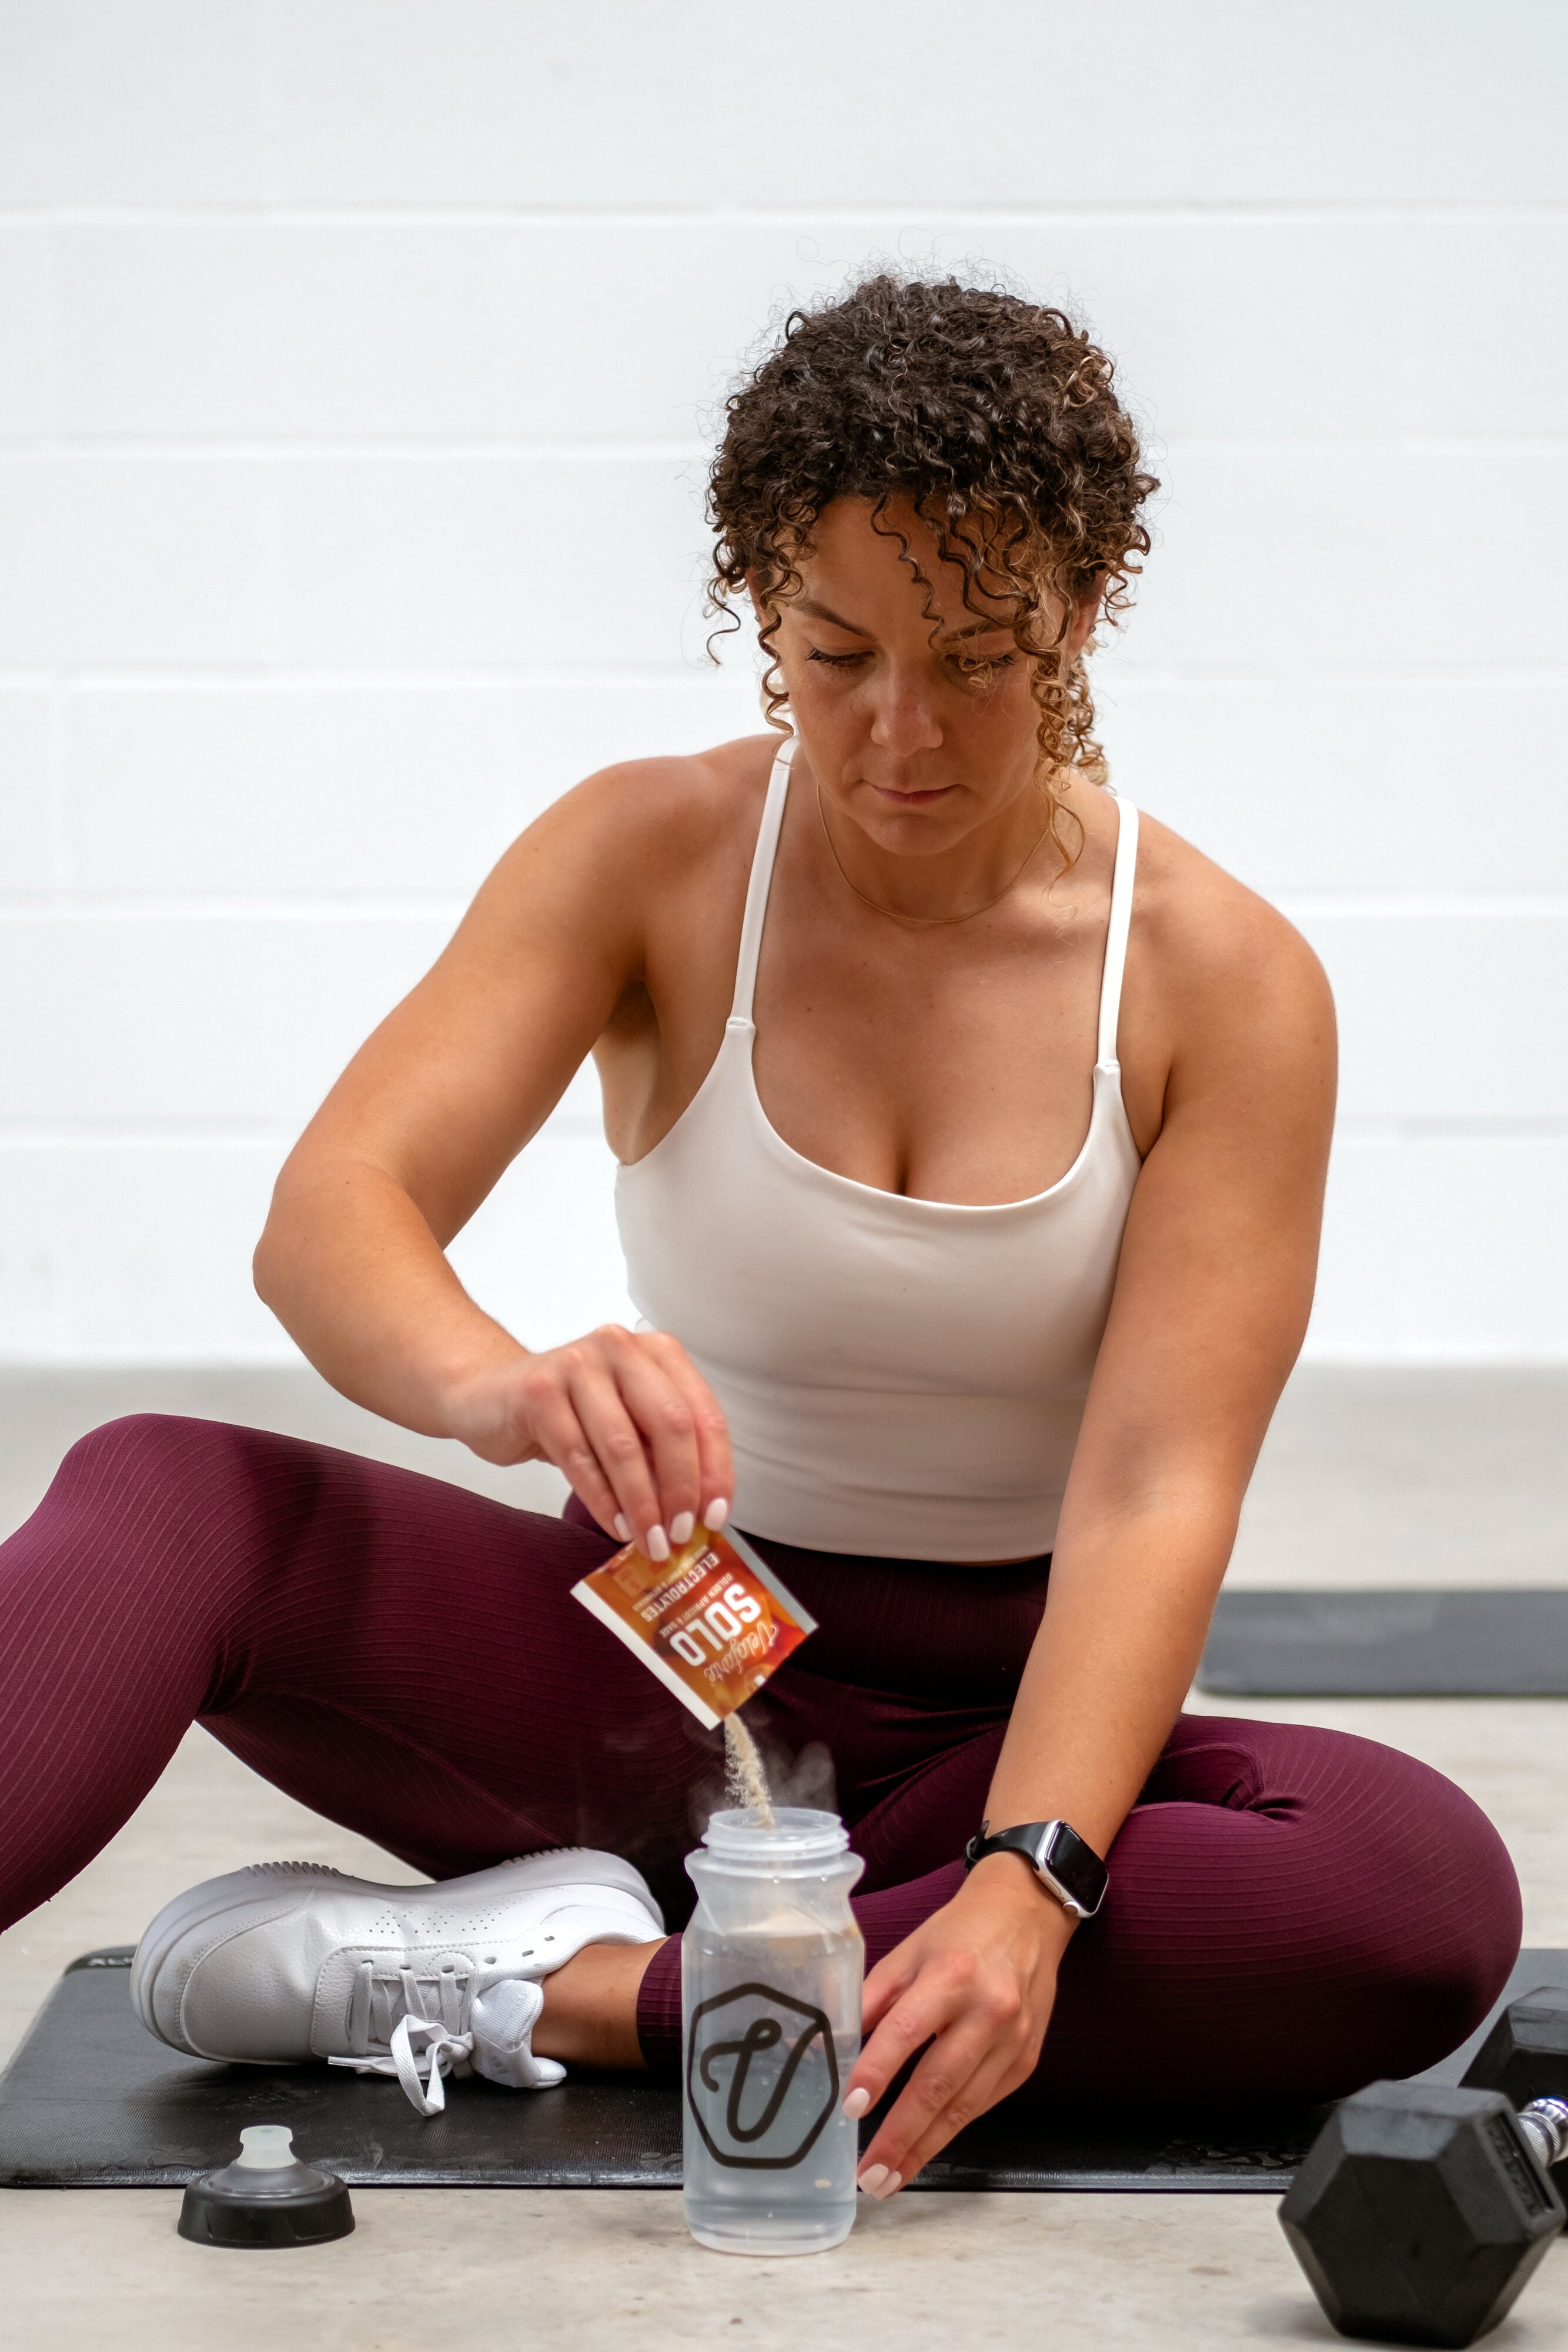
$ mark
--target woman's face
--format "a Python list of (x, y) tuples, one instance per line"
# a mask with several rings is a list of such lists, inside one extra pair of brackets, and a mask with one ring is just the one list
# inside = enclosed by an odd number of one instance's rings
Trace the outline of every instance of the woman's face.
[[(886, 853), (936, 856), (1020, 802), (1036, 775), (1038, 709), (1001, 604), (972, 592), (978, 612), (966, 608), (958, 568), (940, 562), (935, 538), (905, 502), (894, 502), (873, 530), (871, 501), (841, 498), (817, 518), (811, 551), (800, 560), (801, 588), (782, 604), (775, 645), (795, 727), (821, 790)], [(1065, 649), (1070, 659), (1081, 651), (1093, 624), (1092, 605), (1077, 613)], [(902, 558), (892, 527), (903, 534), (931, 587), (924, 590)], [(1039, 813), (1032, 793), (1021, 808)]]

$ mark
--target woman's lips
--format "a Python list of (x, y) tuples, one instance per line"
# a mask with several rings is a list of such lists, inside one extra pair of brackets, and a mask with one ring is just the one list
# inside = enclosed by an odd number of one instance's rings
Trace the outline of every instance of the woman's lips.
[(901, 805), (919, 805), (944, 797), (951, 791), (952, 787), (940, 787), (907, 790), (873, 783), (869, 787), (880, 796)]

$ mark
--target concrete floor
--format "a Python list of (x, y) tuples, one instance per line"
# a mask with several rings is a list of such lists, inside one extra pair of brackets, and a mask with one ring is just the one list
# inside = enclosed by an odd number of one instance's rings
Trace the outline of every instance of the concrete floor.
[[(519, 2342), (672, 2352), (701, 2333), (778, 2352), (937, 2347), (1186, 2347), (1334, 2343), (1281, 2237), (1269, 2197), (918, 2197), (865, 2211), (848, 2246), (821, 2260), (754, 2265), (707, 2254), (691, 2244), (667, 2192), (357, 2191), (358, 2231), (341, 2244), (290, 2255), (217, 2255), (175, 2238), (170, 2191), (0, 2192), (0, 2342), (68, 2352), (206, 2352), (215, 2339), (244, 2352), (283, 2342), (302, 2352), (508, 2352)], [(1568, 1375), (1313, 1371), (1292, 1383), (1255, 1483), (1233, 1575), (1239, 1584), (1566, 1583)], [(171, 1893), (247, 1860), (299, 1855), (379, 1877), (410, 1875), (376, 1850), (280, 1796), (193, 1729), (161, 1782), (113, 1843), (49, 1905), (0, 1937), (0, 2050), (8, 2050), (68, 1959), (93, 1945), (130, 1941)], [(25, 1516), (73, 1435), (118, 1412), (147, 1407), (254, 1421), (379, 1454), (549, 1507), (550, 1473), (505, 1474), (373, 1423), (300, 1373), (28, 1374), (0, 1380), (0, 1533)], [(1471, 1790), (1507, 1837), (1524, 1885), (1527, 1942), (1568, 1944), (1568, 1701), (1228, 1702), (1197, 1699), (1199, 1709), (1294, 1717), (1355, 1729), (1425, 1758)], [(1500, 2352), (1542, 2352), (1568, 2342), (1568, 2243), (1556, 2247), (1514, 2316), (1490, 2340)]]

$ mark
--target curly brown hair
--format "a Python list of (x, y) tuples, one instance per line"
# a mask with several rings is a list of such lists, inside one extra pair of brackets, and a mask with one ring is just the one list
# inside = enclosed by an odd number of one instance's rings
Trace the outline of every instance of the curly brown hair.
[[(940, 625), (930, 583), (888, 510), (894, 499), (907, 499), (936, 541), (940, 561), (959, 569), (965, 608), (979, 614), (977, 592), (1001, 603), (1039, 709), (1040, 782), (1051, 802), (1051, 829), (1064, 857), (1053, 779), (1071, 767), (1103, 782), (1105, 770), (1084, 663), (1060, 658), (1075, 607), (1095, 592), (1113, 624), (1124, 609), (1151, 539), (1138, 510), (1159, 485), (1142, 467), (1138, 436), (1113, 390), (1113, 362), (1067, 314), (989, 286), (898, 277), (883, 269), (818, 310), (793, 310), (775, 343), (732, 391), (708, 488), (708, 514), (716, 540), (708, 609), (738, 629), (735, 604), (752, 588), (763, 610), (764, 690), (769, 723), (781, 726), (785, 700), (774, 645), (781, 599), (798, 592), (816, 517), (839, 496), (870, 499), (873, 527), (898, 541), (936, 634)], [(1052, 629), (1041, 608), (1054, 596), (1061, 618)]]

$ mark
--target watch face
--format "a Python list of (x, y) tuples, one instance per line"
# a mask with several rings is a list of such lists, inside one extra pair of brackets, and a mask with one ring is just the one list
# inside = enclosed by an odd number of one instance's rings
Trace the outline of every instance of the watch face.
[(1040, 1843), (1039, 1864), (1084, 1911), (1092, 1914), (1098, 1906), (1105, 1887), (1107, 1874), (1103, 1864), (1082, 1840), (1064, 1822), (1052, 1823)]

